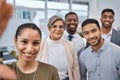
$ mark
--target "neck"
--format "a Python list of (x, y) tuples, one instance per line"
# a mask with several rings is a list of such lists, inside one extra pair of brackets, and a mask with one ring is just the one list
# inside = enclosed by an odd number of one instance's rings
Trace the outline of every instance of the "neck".
[(26, 73), (30, 73), (35, 72), (38, 66), (38, 62), (37, 61), (27, 62), (18, 60), (17, 64), (18, 68), (22, 71), (20, 72)]
[(100, 42), (96, 45), (91, 47), (93, 48), (92, 49), (97, 52), (98, 52), (99, 48), (100, 49), (104, 42), (104, 39), (101, 38)]
[(73, 35), (77, 32), (72, 32), (68, 31), (68, 33), (71, 35)]
[(109, 28), (101, 27), (101, 32), (105, 34), (108, 34), (111, 30), (112, 27)]

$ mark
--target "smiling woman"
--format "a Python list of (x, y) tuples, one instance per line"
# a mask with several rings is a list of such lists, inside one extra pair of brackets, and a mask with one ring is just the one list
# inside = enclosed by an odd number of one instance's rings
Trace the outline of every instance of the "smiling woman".
[[(32, 23), (27, 23), (20, 25), (17, 29), (14, 39), (14, 43), (16, 47), (17, 51), (19, 55), (18, 57), (18, 61), (14, 63), (13, 62), (10, 66), (16, 71), (18, 80), (41, 80), (39, 79), (46, 80), (59, 80), (59, 78), (58, 73), (56, 68), (50, 65), (46, 64), (36, 61), (35, 60), (36, 56), (38, 53), (40, 49), (41, 37), (42, 37), (40, 29), (34, 24)], [(46, 74), (45, 76), (43, 75)]]
[(48, 26), (48, 28), (50, 33), (47, 39), (42, 42), (41, 50), (37, 57), (37, 60), (40, 61), (47, 63), (48, 63), (55, 66), (56, 67), (57, 67), (59, 73), (60, 79), (61, 80), (80, 80), (79, 67), (77, 58), (77, 54), (71, 42), (70, 42), (62, 37), (63, 34), (65, 29), (65, 25), (64, 20), (60, 17), (55, 15), (53, 16), (49, 19)]

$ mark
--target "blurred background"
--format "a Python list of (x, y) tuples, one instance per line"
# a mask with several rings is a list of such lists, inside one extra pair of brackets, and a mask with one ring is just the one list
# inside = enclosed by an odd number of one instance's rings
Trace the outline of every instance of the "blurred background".
[(17, 28), (20, 24), (28, 22), (33, 22), (37, 25), (38, 25), (42, 32), (42, 37), (43, 39), (46, 38), (49, 33), (48, 32), (47, 26), (48, 20), (52, 15), (56, 15), (60, 16), (64, 19), (65, 14), (70, 11), (73, 11), (77, 13), (79, 17), (79, 24), (78, 31), (81, 31), (81, 26), (80, 26), (83, 20), (85, 20), (87, 18), (94, 18), (99, 20), (101, 12), (104, 8), (112, 8), (115, 12), (115, 21), (113, 25), (114, 28), (118, 30), (120, 30), (120, 4), (119, 6), (120, 0), (7, 0), (7, 2), (12, 4), (14, 7), (14, 11), (8, 24), (8, 26), (1, 38), (0, 41), (0, 56), (5, 64), (8, 63), (10, 63), (16, 61), (16, 59), (12, 56), (9, 54), (13, 51), (11, 50), (15, 50), (14, 44), (13, 41), (14, 35)]

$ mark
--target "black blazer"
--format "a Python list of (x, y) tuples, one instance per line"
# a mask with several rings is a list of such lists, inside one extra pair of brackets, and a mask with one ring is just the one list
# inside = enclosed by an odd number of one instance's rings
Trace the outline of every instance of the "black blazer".
[(113, 29), (110, 42), (114, 43), (120, 46), (120, 31), (118, 31), (114, 29)]

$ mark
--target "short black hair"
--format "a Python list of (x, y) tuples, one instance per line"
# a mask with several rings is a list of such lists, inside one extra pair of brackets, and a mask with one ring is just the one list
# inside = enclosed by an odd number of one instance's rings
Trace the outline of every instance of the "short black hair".
[(102, 16), (105, 12), (110, 12), (114, 15), (115, 15), (114, 11), (112, 9), (108, 8), (104, 9), (103, 10), (101, 13)]
[(71, 14), (73, 14), (77, 16), (78, 18), (78, 15), (74, 12), (68, 12), (65, 16), (65, 20), (67, 16)]
[(90, 18), (85, 20), (84, 20), (81, 25), (82, 29), (85, 25), (92, 23), (96, 24), (100, 30), (100, 26), (98, 20)]

